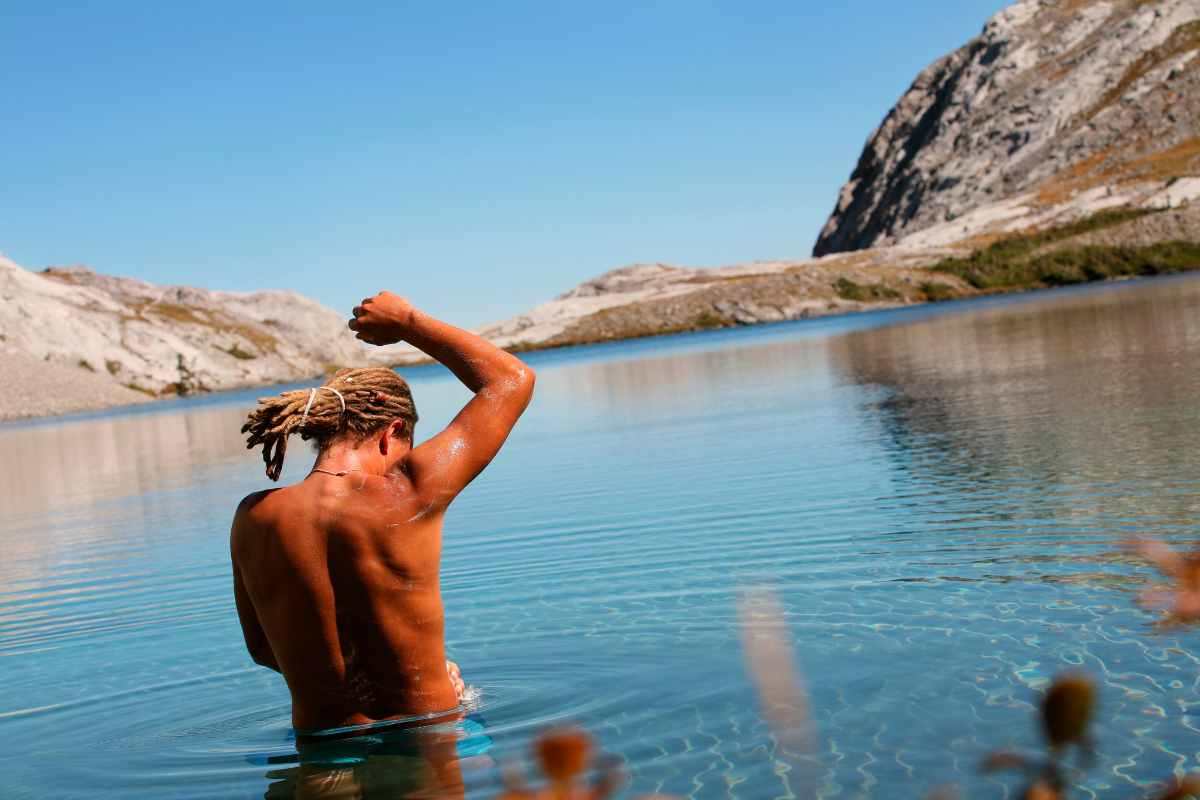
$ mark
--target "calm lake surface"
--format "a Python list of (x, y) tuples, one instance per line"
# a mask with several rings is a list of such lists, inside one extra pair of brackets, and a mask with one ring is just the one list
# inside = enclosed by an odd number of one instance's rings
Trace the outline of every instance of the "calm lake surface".
[[(1033, 712), (1047, 679), (1064, 669), (1085, 669), (1100, 685), (1098, 759), (1081, 796), (1138, 797), (1155, 781), (1200, 765), (1200, 630), (1158, 633), (1133, 599), (1154, 575), (1119, 551), (1119, 540), (1137, 532), (1185, 543), (1200, 535), (1200, 280), (1185, 277), (917, 308), (532, 355), (540, 379), (534, 403), (499, 459), (451, 510), (446, 523), (443, 582), (450, 653), (476, 688), (497, 762), (524, 756), (535, 733), (554, 721), (577, 720), (626, 763), (633, 789), (705, 797), (920, 797), (935, 786), (954, 782), (971, 797), (1003, 797), (1004, 781), (978, 776), (975, 765), (993, 747), (1039, 747)], [(287, 797), (298, 774), (286, 690), (279, 676), (253, 665), (244, 651), (231, 593), (227, 538), (233, 508), (242, 495), (268, 485), (258, 453), (245, 450), (238, 428), (259, 390), (71, 419), (0, 426), (0, 742), (0, 796), (11, 798)], [(797, 770), (779, 750), (759, 712), (740, 648), (738, 594), (764, 585), (777, 591), (810, 695), (820, 764)], [(422, 418), (417, 437), (432, 435), (468, 396), (441, 367), (407, 369)], [(495, 770), (470, 771), (471, 797), (495, 793)], [(303, 477), (312, 454), (296, 443), (283, 479)]]

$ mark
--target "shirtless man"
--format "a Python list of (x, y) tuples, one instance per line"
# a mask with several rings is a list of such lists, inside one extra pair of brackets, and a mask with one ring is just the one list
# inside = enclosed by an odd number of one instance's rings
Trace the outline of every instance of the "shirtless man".
[(471, 333), (435, 319), (390, 292), (382, 292), (355, 308), (349, 326), (360, 340), (379, 346), (406, 340), (446, 366), (475, 394), (444, 431), (414, 448), (415, 410), (407, 383), (389, 368), (341, 369), (323, 386), (262, 399), (243, 428), (250, 448), (261, 444), (269, 478), (278, 480), (289, 433), (313, 440), (319, 450), (313, 470), (299, 483), (246, 496), (236, 511), (231, 536), (235, 599), (247, 647), (255, 662), (282, 673), (292, 696), (292, 722), (298, 737), (400, 718), (454, 719), (462, 691), (446, 662), (439, 571), (443, 516), (451, 501), (491, 462), (532, 397), (535, 374), (524, 362)]

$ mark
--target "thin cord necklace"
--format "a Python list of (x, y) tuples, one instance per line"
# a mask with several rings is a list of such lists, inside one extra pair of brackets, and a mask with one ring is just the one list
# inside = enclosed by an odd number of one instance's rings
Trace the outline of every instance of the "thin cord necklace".
[(340, 471), (333, 471), (321, 468), (314, 467), (310, 472), (313, 473), (322, 473), (337, 477), (342, 477), (352, 472), (361, 472), (361, 468), (352, 468)]

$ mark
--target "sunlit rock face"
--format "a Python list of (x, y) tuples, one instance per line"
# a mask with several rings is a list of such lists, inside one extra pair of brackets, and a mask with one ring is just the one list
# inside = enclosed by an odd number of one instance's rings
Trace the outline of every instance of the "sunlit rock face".
[[(43, 388), (52, 374), (64, 388), (55, 395), (70, 395), (76, 383), (79, 397), (48, 397), (41, 391), (21, 407), (3, 409), (0, 418), (104, 406), (128, 397), (180, 394), (291, 381), (319, 375), (334, 367), (365, 362), (365, 350), (345, 327), (344, 316), (296, 293), (284, 291), (240, 293), (155, 285), (141, 281), (101, 275), (84, 268), (51, 269), (35, 274), (0, 256), (0, 357), (23, 360), (13, 377), (16, 392), (25, 384)], [(96, 390), (107, 386), (126, 393), (118, 397)]]
[(978, 37), (925, 68), (871, 136), (813, 249), (816, 256), (890, 244), (943, 245), (975, 235), (1087, 213), (1108, 205), (1177, 205), (1200, 196), (1200, 166), (1200, 0), (1021, 0), (992, 17)]

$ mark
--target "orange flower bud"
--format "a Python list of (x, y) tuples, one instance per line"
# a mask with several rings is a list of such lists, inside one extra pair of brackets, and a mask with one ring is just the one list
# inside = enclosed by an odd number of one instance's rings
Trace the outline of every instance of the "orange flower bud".
[(1044, 699), (1042, 705), (1042, 719), (1044, 731), (1051, 747), (1057, 749), (1072, 743), (1080, 743), (1085, 739), (1095, 703), (1095, 691), (1091, 682), (1081, 675), (1067, 675), (1056, 679)]
[(575, 728), (561, 728), (548, 731), (537, 740), (535, 747), (537, 756), (544, 774), (554, 782), (567, 782), (583, 773), (586, 769), (590, 759), (592, 746), (590, 738), (585, 732)]

